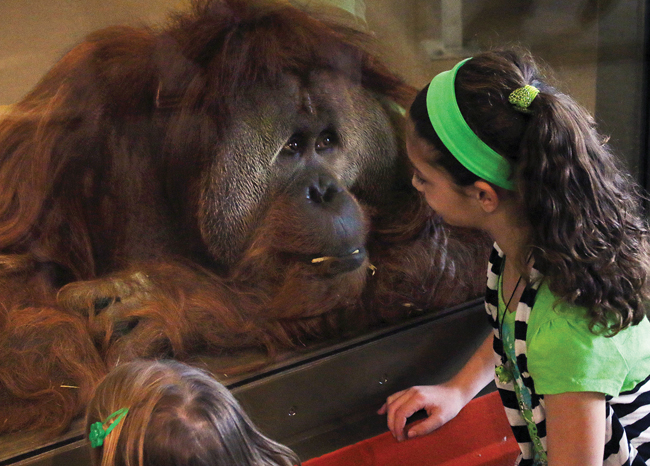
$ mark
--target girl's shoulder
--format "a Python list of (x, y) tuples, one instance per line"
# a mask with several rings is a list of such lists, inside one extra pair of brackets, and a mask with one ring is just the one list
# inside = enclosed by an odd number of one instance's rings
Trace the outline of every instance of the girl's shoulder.
[(607, 336), (601, 333), (590, 331), (587, 309), (557, 299), (549, 290), (547, 284), (542, 283), (530, 317), (526, 341), (529, 355), (529, 367), (534, 378), (533, 372), (547, 374), (553, 369), (555, 373), (547, 385), (544, 381), (541, 388), (547, 393), (558, 393), (561, 388), (566, 391), (600, 391), (614, 396), (646, 378), (650, 373), (650, 323), (646, 317), (639, 324), (623, 330), (614, 336)]
[[(575, 328), (575, 331), (592, 335), (597, 338), (607, 333), (603, 327), (596, 326), (592, 331), (589, 326), (591, 318), (588, 312), (587, 308), (566, 301), (553, 294), (549, 288), (547, 280), (543, 280), (539, 286), (535, 299), (535, 301), (529, 322), (529, 326), (533, 329), (552, 324), (556, 325), (560, 325), (564, 324)], [(646, 316), (638, 325), (632, 326), (619, 332), (620, 338), (612, 337), (614, 341), (631, 339), (630, 338), (647, 336), (650, 329), (650, 323)]]

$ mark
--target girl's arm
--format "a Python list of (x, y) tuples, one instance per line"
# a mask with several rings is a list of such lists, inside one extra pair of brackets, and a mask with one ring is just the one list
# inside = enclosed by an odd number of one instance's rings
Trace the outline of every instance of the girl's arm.
[(545, 395), (548, 462), (548, 466), (588, 466), (595, 465), (602, 466), (604, 452), (605, 434), (605, 397), (602, 393), (588, 392), (571, 392), (554, 395)]
[[(491, 333), (461, 370), (450, 381), (439, 385), (414, 387), (394, 394), (388, 397), (386, 403), (379, 409), (378, 414), (387, 414), (387, 421), (389, 430), (398, 441), (427, 434), (440, 427), (455, 417), (462, 408), (482, 389), (493, 379), (494, 371), (493, 335)], [(426, 420), (412, 427), (405, 433), (405, 425), (408, 418), (420, 409), (426, 409), (428, 416)]]

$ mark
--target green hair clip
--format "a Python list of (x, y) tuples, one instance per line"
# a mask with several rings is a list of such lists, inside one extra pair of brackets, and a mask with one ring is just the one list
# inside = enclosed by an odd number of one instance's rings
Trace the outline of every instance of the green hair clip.
[[(103, 445), (104, 438), (113, 430), (126, 415), (128, 412), (128, 408), (121, 408), (110, 415), (102, 422), (95, 422), (90, 427), (89, 438), (92, 449)], [(114, 417), (115, 419), (108, 428), (104, 429), (104, 425), (113, 419)]]
[(516, 89), (510, 93), (508, 100), (515, 108), (517, 110), (524, 113), (532, 113), (528, 108), (533, 101), (540, 92), (537, 88), (531, 85), (526, 85), (526, 86)]

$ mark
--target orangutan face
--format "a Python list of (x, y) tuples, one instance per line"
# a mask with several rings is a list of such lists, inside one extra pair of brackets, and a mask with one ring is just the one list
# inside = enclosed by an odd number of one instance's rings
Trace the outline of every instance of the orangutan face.
[(232, 127), (202, 181), (199, 219), (201, 235), (213, 257), (231, 266), (261, 231), (264, 241), (273, 251), (313, 265), (329, 274), (352, 270), (364, 263), (368, 218), (358, 200), (351, 193), (352, 188), (365, 203), (376, 204), (385, 196), (390, 183), (397, 152), (394, 132), (383, 107), (357, 84), (342, 76), (323, 72), (312, 74), (306, 84), (289, 75), (280, 88), (256, 90), (235, 113)]

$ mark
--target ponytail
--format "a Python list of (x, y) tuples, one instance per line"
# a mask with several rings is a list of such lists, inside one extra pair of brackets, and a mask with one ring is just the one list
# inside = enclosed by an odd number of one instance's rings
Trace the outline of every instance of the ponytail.
[(621, 170), (614, 156), (596, 130), (593, 117), (570, 98), (549, 88), (537, 95), (534, 111), (522, 136), (519, 157), (516, 164), (516, 176), (522, 199), (533, 233), (531, 240), (536, 267), (548, 278), (551, 291), (565, 300), (589, 308), (592, 330), (613, 334), (640, 321), (644, 316), (643, 299), (647, 295), (648, 247), (648, 229), (642, 217), (639, 201), (640, 195), (631, 178)]

